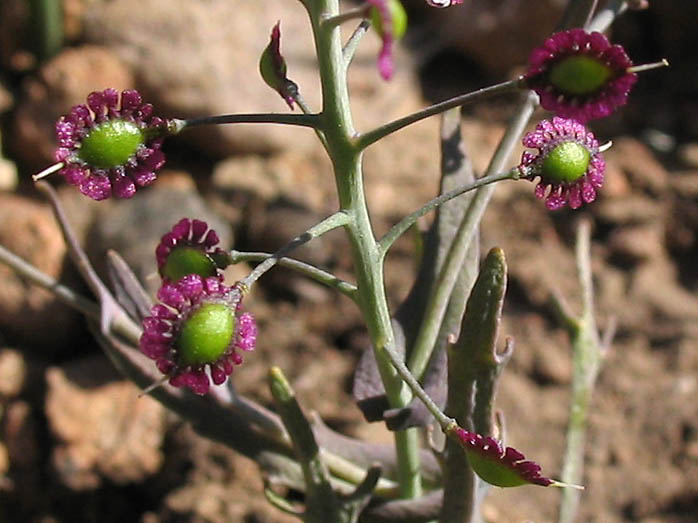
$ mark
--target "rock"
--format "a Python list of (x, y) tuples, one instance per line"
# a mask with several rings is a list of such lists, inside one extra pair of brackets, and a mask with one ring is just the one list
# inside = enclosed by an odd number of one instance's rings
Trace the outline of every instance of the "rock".
[(647, 146), (635, 139), (623, 137), (616, 141), (609, 151), (605, 153), (609, 161), (614, 163), (627, 174), (630, 183), (635, 191), (643, 189), (655, 195), (659, 194), (665, 191), (669, 176), (668, 172), (658, 161), (655, 156)]
[(31, 77), (23, 84), (14, 120), (13, 133), (7, 137), (12, 139), (12, 149), (18, 159), (22, 160), (28, 168), (38, 171), (54, 161), (54, 153), (56, 148), (55, 123), (59, 116), (68, 113), (73, 105), (85, 103), (87, 95), (93, 91), (111, 87), (121, 90), (133, 87), (133, 77), (122, 61), (109, 50), (94, 46), (83, 46), (74, 48), (66, 48), (54, 58), (43, 65), (35, 77)]
[(160, 448), (163, 440), (165, 428), (165, 408), (148, 396), (139, 396), (139, 390), (128, 381), (115, 381), (116, 373), (113, 368), (102, 356), (76, 361), (65, 366), (49, 368), (46, 373), (47, 388), (46, 405), (46, 415), (50, 430), (59, 443), (54, 449), (52, 459), (54, 465), (64, 484), (75, 490), (91, 489), (100, 485), (103, 477), (117, 484), (123, 484), (142, 481), (160, 468), (163, 458)]
[[(277, 2), (272, 10), (263, 2), (231, 2), (227, 0), (210, 0), (204, 3), (181, 0), (123, 0), (118, 2), (97, 2), (92, 5), (87, 17), (86, 36), (89, 41), (113, 48), (134, 70), (147, 97), (171, 116), (188, 117), (218, 114), (262, 112), (287, 112), (288, 108), (280, 96), (265, 85), (258, 72), (259, 56), (267, 45), (272, 26), (281, 19), (281, 48), (288, 64), (288, 76), (297, 84), (310, 107), (319, 110), (321, 104), (316, 62), (308, 18), (304, 10), (292, 2)], [(406, 108), (418, 104), (417, 84), (399, 52), (395, 76), (391, 82), (382, 82), (375, 65), (380, 43), (374, 34), (368, 34), (362, 41), (349, 73), (349, 83), (357, 129), (365, 129), (404, 114)], [(255, 124), (243, 125), (210, 126), (185, 133), (183, 137), (209, 153), (221, 157), (237, 153), (268, 153), (291, 147), (305, 149), (319, 146), (312, 130)], [(345, 39), (353, 28), (347, 24)]]
[(39, 484), (41, 474), (39, 432), (37, 414), (28, 402), (21, 400), (14, 400), (4, 407), (2, 429), (2, 439), (12, 471), (12, 481), (15, 492), (35, 491)]
[(3, 488), (3, 490), (8, 490), (8, 483), (5, 477), (9, 471), (10, 465), (10, 461), (9, 454), (7, 448), (4, 443), (0, 443), (0, 488)]
[[(251, 198), (267, 204), (281, 198), (322, 214), (332, 212), (336, 207), (335, 189), (329, 161), (321, 154), (304, 154), (298, 151), (290, 150), (266, 157), (254, 156), (234, 156), (216, 164), (213, 173), (212, 182), (215, 189), (214, 196), (218, 196), (229, 205), (237, 206), (241, 210)], [(238, 216), (237, 222), (243, 217)]]
[(0, 349), (0, 396), (7, 398), (11, 398), (17, 396), (23, 387), (25, 382), (27, 371), (24, 356), (18, 351), (10, 349)]
[(643, 226), (632, 227), (632, 226), (614, 229), (609, 238), (608, 244), (613, 256), (617, 256), (630, 263), (634, 264), (651, 259), (657, 259), (667, 255), (664, 246), (664, 228), (656, 224), (641, 225)]
[(3, 0), (0, 4), (0, 63), (10, 69), (19, 70), (25, 70), (33, 64), (33, 58), (23, 47), (29, 19), (29, 10), (30, 4), (21, 0)]
[(17, 167), (15, 163), (5, 158), (0, 157), (0, 191), (11, 191), (16, 188), (18, 181)]
[[(75, 333), (79, 316), (47, 291), (30, 284), (5, 265), (0, 263), (0, 328), (19, 337), (23, 341), (54, 350), (69, 339)], [(66, 246), (48, 205), (37, 203), (27, 198), (10, 194), (0, 194), (0, 244), (50, 276), (60, 280), (65, 270), (64, 265)], [(48, 331), (52, 336), (46, 337)]]
[(698, 169), (698, 143), (692, 142), (681, 145), (678, 149), (677, 153), (679, 158), (683, 163), (689, 167), (694, 169)]
[(11, 109), (14, 103), (14, 98), (12, 94), (5, 85), (4, 82), (0, 81), (0, 114), (4, 114), (6, 112)]

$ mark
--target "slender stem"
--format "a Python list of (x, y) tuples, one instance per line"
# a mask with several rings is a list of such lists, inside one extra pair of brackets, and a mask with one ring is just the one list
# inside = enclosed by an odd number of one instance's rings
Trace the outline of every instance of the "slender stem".
[[(311, 17), (321, 81), (323, 100), (322, 120), (327, 142), (327, 150), (333, 165), (340, 207), (351, 219), (345, 227), (351, 246), (352, 257), (357, 279), (357, 301), (365, 319), (388, 400), (392, 407), (405, 407), (413, 397), (388, 358), (387, 352), (395, 349), (394, 338), (384, 285), (382, 260), (371, 224), (365, 196), (361, 166), (361, 152), (354, 144), (355, 132), (352, 119), (346, 77), (346, 70), (340, 32), (337, 27), (329, 27), (322, 24), (323, 20), (339, 14), (339, 0), (319, 0), (306, 4)], [(414, 429), (396, 432), (395, 436), (400, 492), (403, 498), (414, 498), (420, 496), (422, 491), (420, 469), (418, 432)]]
[[(297, 86), (292, 95), (294, 100), (304, 114), (310, 116), (310, 115), (315, 116), (312, 110), (302, 95)], [(325, 136), (320, 121), (317, 126), (314, 127), (314, 130), (318, 138), (326, 150), (327, 148), (327, 144)]]
[(349, 216), (347, 213), (340, 211), (326, 218), (300, 235), (296, 237), (261, 263), (246, 277), (242, 279), (240, 283), (244, 286), (248, 288), (266, 272), (279, 262), (289, 252), (309, 241), (320, 236), (333, 229), (346, 225), (349, 221)]
[(301, 94), (300, 91), (296, 91), (293, 97), (294, 101), (297, 103), (304, 115), (312, 115), (314, 114), (310, 107), (307, 103), (304, 98)]
[[(461, 269), (466, 253), (477, 227), (493, 193), (495, 186), (490, 184), (478, 189), (462, 220), (437, 281), (429, 297), (422, 324), (414, 345), (408, 365), (417, 378), (420, 379), (430, 359), (454, 284)], [(525, 93), (517, 111), (511, 121), (485, 173), (485, 178), (503, 170), (505, 165), (518, 142), (537, 104), (537, 96), (530, 91)]]
[(93, 319), (98, 320), (100, 316), (100, 308), (96, 303), (80, 295), (68, 287), (61, 284), (55, 279), (0, 245), (0, 261), (10, 267), (17, 273), (31, 282), (42, 288), (51, 292), (64, 303), (85, 315)]
[(359, 136), (356, 140), (356, 146), (360, 149), (364, 149), (382, 138), (407, 126), (434, 115), (439, 114), (455, 107), (482, 100), (492, 96), (517, 91), (523, 89), (523, 76), (519, 78), (484, 88), (443, 101), (407, 116), (386, 124)]
[(40, 58), (40, 59), (45, 60), (57, 54), (63, 43), (63, 22), (62, 3), (55, 0), (30, 0), (30, 7), (34, 29), (33, 40), (36, 46), (35, 50)]
[(223, 115), (200, 117), (188, 119), (183, 122), (183, 127), (190, 127), (202, 125), (212, 125), (250, 123), (270, 123), (292, 125), (315, 128), (320, 127), (320, 119), (318, 114), (292, 114), (270, 113), (254, 113), (252, 114), (235, 114)]
[[(321, 458), (328, 468), (334, 477), (344, 480), (355, 485), (359, 484), (365, 477), (367, 470), (362, 467), (357, 465), (346, 459), (321, 449)], [(396, 493), (398, 488), (397, 483), (385, 478), (380, 478), (376, 486), (374, 493), (381, 497), (387, 497), (391, 498), (396, 497)]]
[[(343, 280), (328, 272), (318, 268), (310, 264), (292, 258), (284, 257), (277, 260), (278, 265), (294, 270), (318, 282), (333, 288), (337, 290), (352, 299), (356, 299), (357, 287), (353, 284)], [(229, 253), (233, 264), (244, 262), (259, 262), (275, 256), (271, 253), (261, 252), (245, 252), (233, 250)]]
[(368, 20), (363, 20), (357, 27), (347, 41), (343, 48), (344, 68), (348, 68), (352, 60), (362, 38), (369, 29), (371, 25)]
[(598, 4), (598, 0), (570, 0), (559, 25), (557, 30), (567, 29), (577, 27), (586, 27), (589, 23)]
[(509, 171), (503, 172), (480, 178), (472, 183), (457, 188), (441, 195), (428, 202), (419, 209), (404, 218), (390, 229), (380, 241), (380, 247), (385, 254), (395, 241), (415, 223), (418, 219), (437, 207), (450, 200), (470, 191), (498, 181), (519, 179), (520, 171), (516, 168)]
[(323, 29), (330, 29), (338, 26), (347, 21), (363, 18), (367, 17), (371, 7), (369, 3), (364, 5), (345, 11), (340, 14), (324, 18), (321, 22)]
[(603, 32), (608, 29), (615, 19), (622, 14), (628, 9), (628, 2), (624, 0), (609, 0), (605, 6), (596, 14), (586, 28), (589, 31), (594, 31)]
[(330, 481), (330, 474), (320, 455), (320, 450), (309, 422), (302, 410), (289, 383), (279, 367), (272, 367), (269, 372), (269, 384), (277, 409), (292, 442), (298, 460), (301, 465), (305, 482), (306, 508), (303, 520), (307, 523), (323, 523), (329, 521), (339, 521), (340, 513), (340, 507)]
[[(562, 481), (569, 484), (577, 484), (581, 482), (584, 462), (583, 460), (586, 425), (595, 382), (603, 359), (603, 354), (594, 318), (593, 287), (590, 254), (590, 225), (588, 221), (583, 221), (578, 225), (576, 251), (577, 267), (582, 294), (583, 312), (575, 325), (568, 322), (566, 326), (572, 342), (573, 354), (573, 370), (572, 393), (570, 408), (570, 419), (567, 434), (567, 445), (562, 473)], [(563, 489), (559, 518), (559, 523), (572, 523), (575, 518), (580, 499), (580, 491), (573, 489)]]
[(415, 396), (420, 399), (439, 424), (440, 427), (445, 431), (447, 427), (452, 426), (456, 421), (452, 418), (446, 416), (421, 386), (414, 375), (410, 371), (400, 356), (393, 351), (386, 352), (392, 364), (402, 379), (407, 385)]

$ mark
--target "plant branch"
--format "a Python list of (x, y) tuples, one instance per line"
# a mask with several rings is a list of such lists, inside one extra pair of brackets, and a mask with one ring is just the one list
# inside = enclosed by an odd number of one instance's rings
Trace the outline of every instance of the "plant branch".
[(216, 125), (229, 124), (252, 123), (263, 123), (282, 124), (308, 127), (316, 129), (320, 127), (321, 121), (318, 114), (292, 114), (270, 113), (253, 113), (251, 114), (237, 114), (210, 116), (200, 117), (183, 120), (174, 119), (175, 125), (185, 128), (203, 125)]
[(609, 0), (605, 6), (596, 14), (586, 28), (589, 31), (593, 31), (604, 32), (609, 28), (616, 18), (623, 14), (629, 8), (627, 0)]
[[(339, 15), (339, 0), (316, 0), (305, 4), (310, 15), (314, 38), (323, 97), (322, 119), (326, 140), (326, 149), (332, 162), (340, 207), (351, 218), (345, 229), (351, 245), (352, 261), (355, 269), (358, 289), (357, 300), (366, 324), (388, 400), (392, 407), (405, 407), (413, 397), (397, 374), (386, 354), (386, 350), (393, 349), (395, 342), (383, 277), (383, 267), (378, 247), (370, 220), (363, 183), (361, 152), (355, 145), (356, 132), (354, 128), (347, 83), (347, 73), (339, 28), (324, 25), (323, 20)], [(415, 429), (394, 433), (397, 458), (397, 472), (401, 496), (408, 498), (420, 497), (422, 491), (419, 435)]]
[(321, 20), (322, 29), (330, 29), (338, 26), (347, 21), (353, 20), (361, 18), (365, 18), (368, 16), (371, 6), (370, 4), (365, 4), (360, 6), (343, 12), (337, 15), (327, 17)]
[(328, 217), (295, 238), (261, 263), (246, 277), (242, 279), (240, 283), (244, 286), (249, 288), (258, 279), (275, 265), (290, 252), (301, 245), (329, 231), (347, 224), (350, 219), (348, 214), (340, 211)]
[[(465, 213), (435, 285), (429, 297), (422, 325), (415, 341), (408, 365), (414, 374), (420, 379), (431, 356), (453, 287), (460, 271), (472, 238), (493, 193), (495, 185), (486, 185), (477, 190), (470, 205)], [(514, 148), (517, 144), (538, 102), (535, 93), (528, 91), (523, 95), (517, 111), (509, 124), (501, 141), (485, 173), (484, 179), (494, 173), (502, 171)]]
[[(569, 424), (567, 434), (567, 445), (562, 473), (562, 481), (569, 484), (579, 484), (582, 478), (585, 435), (587, 419), (596, 380), (606, 349), (601, 346), (594, 318), (593, 286), (591, 270), (590, 247), (591, 224), (585, 220), (578, 224), (576, 243), (576, 257), (578, 274), (582, 297), (582, 313), (575, 323), (568, 321), (564, 323), (572, 343), (573, 357), (573, 374)], [(563, 489), (559, 518), (559, 523), (572, 523), (575, 518), (581, 494), (576, 489)]]
[(344, 46), (342, 51), (345, 70), (350, 64), (362, 38), (369, 29), (371, 25), (368, 20), (363, 20), (354, 31)]
[(329, 521), (338, 521), (339, 515), (339, 509), (334, 491), (330, 482), (330, 477), (326, 466), (320, 458), (320, 450), (310, 425), (299, 405), (294, 392), (279, 367), (272, 367), (269, 372), (269, 385), (281, 418), (293, 443), (294, 449), (302, 468), (306, 487), (306, 509), (303, 520), (308, 523), (321, 523)]
[(523, 76), (519, 78), (484, 88), (443, 101), (412, 114), (381, 126), (373, 130), (359, 136), (356, 140), (356, 145), (358, 149), (363, 150), (377, 141), (405, 127), (429, 117), (435, 115), (439, 114), (453, 108), (501, 94), (519, 91), (523, 88)]
[(520, 174), (519, 170), (516, 168), (509, 171), (495, 174), (480, 178), (473, 182), (445, 193), (433, 199), (425, 204), (419, 209), (404, 218), (390, 229), (379, 242), (381, 250), (385, 254), (396, 240), (405, 232), (421, 217), (446, 202), (461, 195), (489, 184), (504, 180), (517, 180)]
[(25, 278), (34, 284), (52, 293), (64, 303), (90, 318), (97, 320), (100, 316), (99, 306), (94, 302), (77, 293), (68, 287), (61, 284), (55, 279), (0, 245), (0, 261), (8, 266), (21, 276)]
[[(307, 263), (291, 258), (283, 257), (277, 260), (277, 264), (281, 266), (298, 272), (314, 280), (337, 290), (355, 301), (357, 289), (355, 285), (349, 282), (343, 280), (328, 272)], [(233, 250), (229, 252), (232, 264), (235, 264), (242, 262), (262, 262), (274, 256), (272, 253), (260, 252), (246, 252)]]

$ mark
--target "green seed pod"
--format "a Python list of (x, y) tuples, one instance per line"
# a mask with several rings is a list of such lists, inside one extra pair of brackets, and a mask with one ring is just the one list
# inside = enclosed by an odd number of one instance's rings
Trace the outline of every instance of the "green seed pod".
[(227, 304), (205, 303), (191, 314), (183, 323), (176, 342), (178, 351), (179, 364), (184, 366), (193, 365), (201, 365), (218, 360), (230, 347), (235, 333), (235, 320), (231, 309)]
[(200, 249), (193, 247), (179, 247), (172, 250), (167, 257), (166, 261), (161, 270), (161, 274), (173, 281), (177, 281), (186, 276), (192, 274), (197, 274), (203, 277), (215, 276), (218, 271), (218, 267), (215, 261), (207, 254)]
[[(408, 20), (406, 11), (399, 0), (387, 0), (387, 6), (392, 26), (392, 37), (397, 40), (404, 36), (407, 28)], [(379, 9), (373, 6), (370, 11), (370, 18), (372, 25), (376, 30), (382, 39), (384, 36), (383, 21)]]
[(582, 55), (567, 57), (550, 68), (549, 79), (552, 84), (561, 91), (575, 95), (588, 95), (594, 93), (604, 86), (614, 73), (611, 68), (596, 58)]
[(556, 146), (546, 155), (541, 167), (541, 174), (547, 179), (562, 182), (573, 182), (584, 176), (589, 166), (591, 155), (588, 149), (582, 145), (575, 142), (564, 142)]
[(78, 157), (87, 164), (104, 169), (108, 169), (122, 165), (135, 155), (139, 147), (144, 144), (145, 138), (140, 128), (135, 123), (118, 119), (103, 122), (90, 131), (82, 140), (78, 153)]

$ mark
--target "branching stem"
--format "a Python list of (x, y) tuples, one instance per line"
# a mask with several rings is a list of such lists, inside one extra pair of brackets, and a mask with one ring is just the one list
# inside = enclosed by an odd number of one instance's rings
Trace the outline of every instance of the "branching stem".
[(523, 76), (519, 78), (484, 88), (446, 100), (394, 121), (381, 126), (373, 130), (359, 136), (356, 140), (356, 146), (362, 150), (388, 135), (404, 128), (405, 127), (431, 116), (439, 114), (453, 108), (501, 94), (515, 92), (525, 88)]

